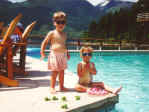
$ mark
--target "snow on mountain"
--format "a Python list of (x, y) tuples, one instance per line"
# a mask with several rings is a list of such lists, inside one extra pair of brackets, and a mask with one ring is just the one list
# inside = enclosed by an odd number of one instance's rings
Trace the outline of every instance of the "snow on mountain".
[(111, 12), (115, 11), (113, 12), (120, 10), (120, 8), (130, 8), (134, 3), (135, 2), (131, 2), (120, 0), (104, 0), (104, 1), (100, 3), (97, 5), (96, 4), (96, 8), (100, 8), (98, 9), (103, 10), (106, 12), (107, 12), (111, 11), (109, 12), (113, 11)]
[(106, 0), (100, 3), (101, 8), (102, 7), (106, 6), (110, 1), (108, 0)]
[[(100, 4), (102, 5), (100, 6), (104, 6), (109, 2), (110, 2), (114, 0), (86, 0), (89, 2), (93, 5), (96, 6)], [(113, 1), (121, 2), (137, 2), (139, 0), (115, 0)]]

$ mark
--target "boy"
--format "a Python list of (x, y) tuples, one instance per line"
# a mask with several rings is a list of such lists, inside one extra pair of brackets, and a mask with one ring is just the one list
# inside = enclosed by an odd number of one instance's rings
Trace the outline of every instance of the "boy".
[(54, 13), (53, 18), (53, 24), (55, 27), (55, 29), (49, 32), (44, 40), (41, 45), (41, 58), (42, 60), (45, 56), (44, 52), (45, 48), (49, 41), (50, 41), (50, 53), (48, 59), (48, 69), (52, 71), (50, 86), (50, 92), (52, 93), (56, 93), (55, 86), (57, 76), (59, 73), (59, 83), (60, 91), (67, 91), (68, 89), (64, 87), (64, 71), (67, 67), (67, 59), (71, 58), (70, 57), (66, 48), (65, 42), (67, 37), (65, 32), (62, 31), (64, 30), (66, 23), (66, 15), (65, 13), (60, 11), (61, 12), (58, 12)]

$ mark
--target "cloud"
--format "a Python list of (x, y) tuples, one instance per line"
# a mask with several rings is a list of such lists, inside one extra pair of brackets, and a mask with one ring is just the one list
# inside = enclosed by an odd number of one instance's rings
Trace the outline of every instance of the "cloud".
[(14, 3), (17, 2), (23, 2), (27, 0), (7, 0), (12, 2)]
[[(89, 1), (91, 4), (96, 5), (105, 1), (108, 1), (106, 0), (86, 0)], [(137, 2), (139, 0), (118, 0), (121, 1), (128, 1), (133, 2)], [(110, 1), (111, 0), (109, 0), (109, 1)]]
[[(108, 1), (106, 0), (86, 0), (89, 1), (91, 4), (96, 5), (105, 1)], [(12, 2), (14, 2), (12, 3), (19, 2), (28, 1), (26, 0), (7, 0)], [(126, 1), (137, 2), (139, 0), (119, 0), (122, 1)]]

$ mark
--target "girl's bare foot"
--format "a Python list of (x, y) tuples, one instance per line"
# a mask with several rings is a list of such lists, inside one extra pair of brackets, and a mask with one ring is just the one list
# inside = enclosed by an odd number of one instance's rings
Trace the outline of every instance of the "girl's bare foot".
[(112, 93), (117, 94), (121, 91), (122, 87), (121, 85), (120, 87), (116, 89), (116, 90)]
[(56, 92), (57, 91), (53, 88), (50, 88), (50, 92), (51, 94), (55, 94)]

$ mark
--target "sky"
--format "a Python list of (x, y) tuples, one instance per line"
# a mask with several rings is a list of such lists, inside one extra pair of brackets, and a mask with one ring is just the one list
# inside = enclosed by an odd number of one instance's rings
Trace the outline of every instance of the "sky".
[[(94, 5), (96, 5), (106, 0), (86, 0), (88, 1)], [(20, 2), (25, 1), (27, 0), (8, 0), (14, 2)], [(120, 0), (122, 1), (126, 1), (137, 2), (139, 0)]]

